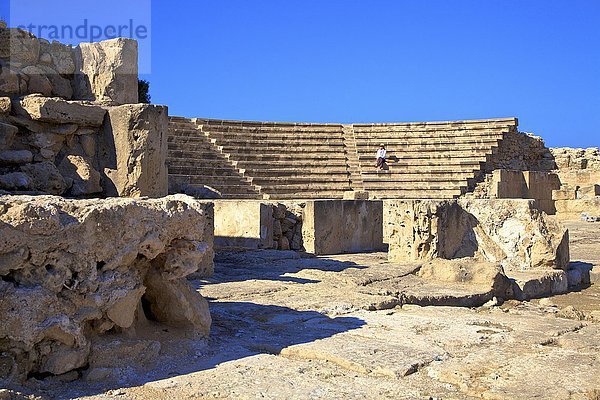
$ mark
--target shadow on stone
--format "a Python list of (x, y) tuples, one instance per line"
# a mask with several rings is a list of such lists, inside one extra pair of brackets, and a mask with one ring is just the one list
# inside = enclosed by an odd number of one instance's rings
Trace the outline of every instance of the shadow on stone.
[(250, 280), (267, 280), (300, 283), (317, 283), (318, 281), (291, 277), (285, 275), (297, 273), (304, 269), (314, 269), (331, 272), (340, 272), (350, 268), (363, 269), (368, 267), (347, 261), (340, 261), (323, 257), (316, 257), (308, 254), (291, 251), (264, 250), (252, 251), (238, 250), (240, 251), (229, 250), (215, 253), (215, 273), (213, 277), (206, 279), (207, 283), (215, 283), (236, 282)]

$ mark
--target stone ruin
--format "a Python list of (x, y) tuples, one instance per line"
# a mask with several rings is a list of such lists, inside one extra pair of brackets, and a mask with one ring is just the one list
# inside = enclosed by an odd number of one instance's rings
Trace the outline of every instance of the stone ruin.
[(39, 39), (22, 30), (0, 28), (0, 302), (0, 379), (18, 380), (30, 376), (59, 375), (82, 369), (93, 370), (115, 336), (136, 338), (138, 334), (161, 325), (172, 326), (199, 336), (208, 335), (211, 321), (207, 303), (185, 279), (189, 274), (208, 275), (212, 274), (213, 205), (196, 202), (185, 196), (167, 196), (166, 141), (168, 118), (167, 107), (137, 103), (137, 42), (121, 39), (72, 47)]
[[(390, 124), (301, 124), (231, 121), (169, 117), (167, 107), (137, 103), (137, 47), (134, 41), (119, 39), (73, 47), (38, 39), (21, 30), (0, 28), (0, 314), (0, 379), (18, 380), (31, 376), (61, 375), (74, 371), (90, 371), (104, 362), (113, 337), (135, 339), (146, 330), (166, 325), (195, 335), (208, 336), (211, 322), (207, 303), (185, 278), (212, 275), (214, 246), (303, 251), (316, 255), (388, 250), (390, 262), (417, 262), (416, 278), (439, 282), (484, 282), (485, 292), (472, 300), (479, 305), (493, 297), (522, 299), (561, 292), (586, 281), (584, 272), (569, 267), (568, 232), (548, 214), (573, 215), (598, 204), (596, 168), (598, 153), (547, 149), (540, 139), (518, 132), (516, 119)], [(391, 153), (385, 171), (374, 170), (373, 150), (383, 142)], [(177, 193), (201, 194), (206, 186), (216, 189), (224, 199), (195, 199)], [(528, 274), (542, 272), (533, 290)]]

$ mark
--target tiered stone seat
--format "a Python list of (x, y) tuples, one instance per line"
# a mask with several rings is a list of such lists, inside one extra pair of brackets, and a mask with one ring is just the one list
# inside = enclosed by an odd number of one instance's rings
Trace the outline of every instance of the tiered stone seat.
[[(169, 144), (170, 178), (196, 184), (204, 184), (218, 188), (229, 198), (260, 197), (275, 199), (342, 198), (346, 190), (367, 190), (374, 198), (422, 198), (441, 199), (457, 197), (469, 190), (482, 173), (483, 167), (492, 158), (505, 135), (516, 132), (517, 119), (509, 119), (445, 122), (387, 124), (359, 124), (353, 125), (274, 123), (199, 119), (189, 120), (171, 117)], [(385, 144), (388, 151), (388, 168), (384, 172), (375, 169), (375, 154), (380, 144)]]
[(181, 185), (208, 185), (220, 191), (224, 198), (262, 198), (259, 188), (252, 184), (252, 179), (244, 176), (226, 156), (219, 147), (214, 144), (198, 127), (194, 120), (171, 116), (169, 126), (168, 149), (168, 159), (169, 179), (171, 187), (181, 187)]
[(216, 143), (234, 161), (234, 165), (252, 178), (253, 184), (260, 186), (264, 196), (272, 199), (295, 198), (342, 198), (345, 191), (351, 190), (343, 134), (341, 125), (270, 123), (210, 120), (198, 120), (199, 125), (204, 133)]
[[(483, 164), (492, 157), (504, 135), (516, 131), (517, 119), (506, 119), (445, 122), (390, 124), (362, 124), (353, 126), (356, 145), (362, 173), (365, 190), (374, 196), (380, 198), (451, 198), (459, 196), (467, 191), (481, 172)], [(386, 146), (388, 156), (387, 171), (378, 171), (375, 167), (375, 154), (381, 143)]]

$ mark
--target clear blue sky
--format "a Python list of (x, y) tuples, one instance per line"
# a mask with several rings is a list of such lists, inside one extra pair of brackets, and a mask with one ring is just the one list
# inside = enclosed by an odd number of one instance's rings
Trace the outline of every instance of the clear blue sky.
[(151, 81), (153, 102), (169, 104), (172, 115), (239, 119), (326, 122), (368, 122), (464, 119), (517, 116), (522, 130), (542, 135), (550, 146), (598, 146), (600, 131), (600, 0), (230, 0), (196, 1), (153, 1), (153, 59)]
[[(543, 136), (549, 146), (598, 146), (600, 131), (600, 0), (211, 0), (152, 0), (152, 73), (142, 76), (150, 80), (153, 102), (170, 105), (170, 115), (237, 119), (325, 122), (382, 122), (466, 119), (519, 116), (521, 129)], [(29, 0), (51, 5), (54, 1)]]

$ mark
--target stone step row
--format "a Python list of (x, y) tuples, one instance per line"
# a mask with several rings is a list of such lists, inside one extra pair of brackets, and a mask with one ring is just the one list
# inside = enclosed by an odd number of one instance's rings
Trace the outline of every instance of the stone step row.
[[(455, 124), (468, 125), (493, 124), (517, 125), (518, 119), (514, 117), (503, 117), (501, 118), (474, 119), (456, 120), (434, 121), (419, 121), (397, 122), (360, 123), (348, 124), (345, 126), (356, 127), (396, 126), (419, 126), (423, 125), (428, 126), (451, 125)], [(169, 116), (170, 119), (176, 121), (201, 121), (216, 124), (230, 124), (253, 125), (312, 125), (343, 126), (343, 124), (333, 123), (319, 123), (297, 122), (254, 121), (244, 120), (232, 120), (209, 118), (191, 118), (179, 116)]]
[(259, 192), (250, 184), (245, 182), (243, 183), (238, 183), (234, 181), (212, 181), (206, 177), (194, 175), (178, 174), (169, 173), (169, 178), (174, 179), (178, 182), (196, 185), (201, 185), (199, 184), (210, 186), (224, 193), (245, 193), (258, 194)]
[[(266, 162), (286, 165), (290, 167), (312, 165), (316, 166), (333, 165), (346, 165), (346, 155), (342, 153), (319, 153), (315, 152), (307, 153), (264, 154), (260, 153), (254, 154), (250, 153), (244, 154), (232, 154), (231, 159), (234, 163), (259, 162)], [(446, 165), (450, 166), (463, 165), (478, 165), (486, 160), (487, 154), (459, 154), (455, 156), (443, 153), (427, 154), (416, 153), (418, 154), (404, 154), (396, 159), (389, 158), (387, 165), (391, 168), (400, 168), (411, 164), (426, 165)], [(195, 162), (199, 160), (222, 160), (226, 163), (226, 157), (218, 152), (209, 149), (201, 150), (180, 150), (170, 149), (168, 153), (168, 159), (176, 159), (189, 160)], [(375, 164), (375, 158), (371, 155), (364, 155), (359, 158), (363, 169)], [(269, 168), (269, 164), (262, 163), (262, 167)]]
[[(389, 130), (440, 130), (457, 129), (466, 130), (489, 129), (514, 129), (518, 125), (513, 121), (499, 121), (463, 122), (462, 121), (447, 123), (402, 123), (380, 124), (354, 124), (353, 129), (355, 133), (364, 132), (373, 132)], [(250, 130), (300, 130), (304, 129), (337, 130), (342, 130), (343, 126), (339, 124), (316, 124), (294, 123), (270, 123), (268, 122), (258, 123), (239, 121), (218, 121), (198, 119), (194, 121), (176, 120), (169, 121), (174, 124), (196, 124), (199, 126), (223, 130), (229, 129)]]
[(274, 200), (299, 200), (306, 199), (304, 200), (317, 199), (343, 199), (344, 192), (338, 191), (320, 191), (316, 192), (312, 192), (290, 193), (266, 193), (263, 195), (265, 199)]
[[(355, 130), (355, 137), (359, 139), (364, 137), (369, 138), (384, 136), (429, 135), (427, 136), (444, 135), (479, 135), (505, 133), (511, 132), (513, 128), (504, 126), (491, 127), (487, 126), (473, 127), (447, 126), (449, 127), (435, 127), (415, 128), (393, 127), (378, 129), (363, 129)], [(258, 135), (263, 135), (267, 136), (281, 134), (297, 133), (306, 134), (342, 134), (342, 129), (315, 127), (249, 127), (227, 126), (197, 125), (197, 128), (212, 134)], [(188, 129), (194, 125), (172, 124), (169, 128), (177, 128)]]
[(168, 142), (168, 151), (211, 151), (221, 154), (220, 148), (210, 143), (202, 142), (184, 143), (180, 143)]
[(414, 174), (394, 175), (382, 174), (379, 176), (363, 176), (363, 180), (366, 184), (368, 182), (372, 184), (387, 183), (416, 182), (445, 182), (463, 184), (474, 178), (474, 173), (465, 173), (450, 175), (441, 175), (424, 172), (422, 175)]
[(343, 192), (352, 190), (349, 183), (347, 185), (343, 185), (309, 184), (311, 185), (303, 184), (293, 184), (277, 185), (261, 187), (263, 193), (270, 194), (296, 193), (313, 192), (327, 192), (325, 191), (334, 192)]
[[(284, 155), (288, 154), (292, 155), (298, 153), (310, 153), (318, 154), (341, 153), (345, 152), (343, 144), (336, 146), (306, 146), (302, 147), (298, 146), (261, 147), (248, 146), (244, 147), (231, 146), (226, 144), (218, 145), (214, 144), (213, 148), (221, 150), (226, 153), (235, 154), (280, 154)], [(170, 143), (169, 145), (171, 149), (193, 150), (206, 148), (207, 144), (201, 143)]]
[[(501, 140), (507, 133), (487, 134), (475, 134), (465, 135), (462, 131), (450, 134), (443, 134), (439, 133), (426, 135), (415, 133), (407, 135), (397, 135), (358, 137), (356, 139), (357, 146), (363, 143), (374, 145), (400, 143), (404, 141), (423, 141), (440, 140), (451, 141), (456, 140), (469, 141), (487, 139)], [(267, 135), (263, 134), (233, 133), (228, 133), (222, 134), (204, 130), (210, 138), (214, 139), (220, 142), (224, 141), (247, 140), (256, 141), (265, 140), (287, 142), (285, 141), (304, 140), (328, 140), (332, 141), (339, 140), (343, 140), (342, 135), (317, 133), (302, 134), (291, 132)], [(173, 132), (179, 134), (187, 134), (198, 133), (189, 131), (187, 132)]]
[(232, 159), (239, 162), (250, 161), (263, 161), (267, 162), (274, 161), (284, 161), (292, 164), (297, 161), (314, 161), (315, 163), (322, 164), (332, 160), (337, 160), (345, 162), (346, 158), (344, 153), (319, 153), (315, 152), (309, 153), (300, 153), (272, 154), (264, 154), (260, 152), (256, 154), (235, 154)]
[(239, 175), (215, 175), (212, 171), (208, 171), (205, 173), (192, 173), (184, 169), (174, 167), (174, 168), (169, 167), (168, 171), (169, 175), (176, 176), (180, 179), (185, 176), (186, 177), (192, 176), (202, 178), (208, 181), (212, 179), (214, 182), (218, 182), (223, 183), (230, 182), (231, 184), (244, 185), (252, 185), (252, 179)]
[[(489, 153), (482, 152), (473, 154), (461, 153), (456, 154), (446, 153), (438, 153), (428, 152), (426, 153), (416, 153), (412, 154), (406, 153), (399, 155), (392, 154), (387, 160), (387, 164), (391, 167), (405, 163), (411, 163), (417, 160), (427, 160), (450, 165), (454, 165), (468, 163), (472, 163), (485, 162)], [(377, 161), (373, 155), (369, 154), (370, 155), (360, 155), (359, 158), (362, 166), (371, 164)]]
[(420, 130), (424, 131), (461, 130), (478, 130), (515, 129), (518, 125), (513, 121), (501, 122), (487, 122), (483, 121), (479, 123), (465, 123), (459, 122), (435, 124), (436, 123), (419, 123), (397, 124), (355, 124), (353, 128), (355, 133), (370, 132), (395, 131), (413, 131)]
[(489, 148), (497, 146), (499, 142), (499, 139), (489, 138), (483, 138), (479, 140), (442, 140), (434, 139), (423, 141), (411, 141), (411, 142), (400, 140), (395, 143), (379, 143), (375, 141), (371, 143), (357, 143), (357, 151), (362, 152), (376, 152), (379, 148), (381, 144), (385, 145), (387, 151), (409, 150), (409, 151), (415, 148), (424, 149), (432, 149), (433, 152), (437, 149), (452, 148), (468, 148), (474, 146), (485, 148)]
[[(483, 154), (495, 152), (495, 147), (489, 146), (451, 146), (435, 148), (420, 148), (416, 147), (409, 147), (402, 149), (395, 149), (387, 151), (387, 158), (400, 157), (407, 155), (423, 154), (432, 155), (438, 155), (442, 157), (447, 154), (451, 157), (458, 154)], [(375, 158), (376, 151), (360, 150), (358, 155), (361, 159), (367, 157)]]
[[(274, 153), (296, 153), (300, 152), (307, 153), (323, 153), (342, 152), (346, 150), (343, 142), (336, 145), (321, 145), (299, 146), (287, 144), (282, 144), (278, 146), (261, 146), (233, 145), (229, 143), (218, 143), (219, 148), (222, 148), (225, 152), (234, 154), (251, 152)], [(442, 146), (434, 144), (428, 145), (400, 145), (388, 151), (388, 155), (398, 155), (406, 153), (433, 152), (453, 153), (460, 152), (491, 152), (496, 147), (497, 143), (484, 144), (475, 143), (469, 144), (459, 144), (452, 146), (448, 145)], [(376, 152), (377, 148), (359, 148), (357, 153), (361, 156), (369, 154), (373, 157)], [(194, 144), (178, 144), (174, 143), (172, 147), (177, 148), (183, 146), (194, 146)]]
[(177, 168), (181, 170), (187, 170), (190, 174), (217, 175), (215, 176), (223, 175), (236, 174), (240, 171), (254, 177), (272, 177), (276, 178), (280, 176), (306, 176), (309, 172), (311, 176), (331, 176), (335, 177), (348, 176), (348, 172), (346, 168), (342, 168), (337, 166), (329, 167), (305, 169), (291, 168), (285, 167), (264, 169), (259, 167), (248, 169), (236, 169), (215, 163), (204, 163), (200, 161), (193, 163), (188, 163), (186, 159), (171, 159), (169, 162), (169, 171), (173, 168)]
[(245, 182), (249, 183), (252, 179), (239, 174), (237, 170), (221, 169), (206, 167), (196, 168), (184, 167), (176, 165), (169, 165), (168, 170), (169, 174), (186, 175), (190, 175), (220, 178), (221, 179), (236, 180), (240, 182)]
[(249, 128), (251, 129), (232, 127), (216, 127), (203, 125), (205, 126), (199, 126), (199, 129), (212, 135), (219, 136), (223, 135), (224, 136), (230, 135), (235, 136), (274, 136), (295, 134), (298, 135), (307, 135), (340, 137), (344, 134), (341, 130), (337, 129), (305, 128), (290, 128), (286, 129), (274, 128)]
[(452, 199), (458, 197), (462, 194), (461, 190), (419, 190), (380, 190), (378, 191), (370, 189), (369, 192), (370, 198), (377, 199), (404, 199), (408, 200), (425, 199)]
[(192, 151), (178, 150), (169, 150), (168, 153), (167, 159), (180, 160), (186, 160), (188, 159), (192, 161), (197, 162), (205, 160), (219, 160), (222, 162), (227, 162), (226, 157), (220, 153), (213, 150), (208, 149), (203, 151), (201, 150)]
[(307, 124), (258, 124), (254, 125), (248, 124), (217, 124), (201, 121), (197, 121), (197, 126), (208, 130), (225, 132), (229, 130), (250, 131), (263, 131), (267, 132), (288, 131), (295, 131), (293, 132), (304, 131), (339, 132), (343, 131), (341, 125), (313, 124), (315, 125)]
[[(316, 145), (339, 146), (344, 146), (344, 141), (339, 138), (326, 138), (321, 137), (308, 139), (294, 136), (283, 142), (280, 140), (274, 140), (270, 138), (262, 139), (251, 139), (242, 137), (229, 139), (226, 142), (220, 141), (220, 143), (226, 143), (235, 146), (255, 146), (259, 147), (266, 146), (278, 146), (280, 145), (288, 147), (291, 145), (298, 146), (312, 146)], [(211, 141), (201, 132), (190, 132), (189, 135), (185, 133), (169, 131), (169, 142), (181, 142), (183, 143), (195, 141)]]
[[(282, 160), (317, 159), (346, 159), (348, 156), (342, 148), (307, 149), (299, 148), (261, 150), (256, 148), (242, 149), (222, 148), (204, 144), (180, 144), (168, 143), (169, 156), (176, 157), (193, 157), (198, 158), (205, 157), (212, 158), (225, 157), (220, 151), (230, 155), (233, 160), (259, 159)], [(403, 160), (422, 159), (461, 159), (465, 158), (485, 160), (486, 156), (494, 153), (496, 149), (453, 149), (435, 150), (437, 151), (392, 152), (388, 153), (388, 164), (394, 164)], [(375, 161), (374, 153), (360, 153), (358, 156), (361, 163), (368, 164)]]

